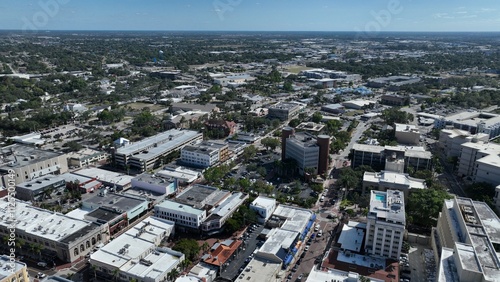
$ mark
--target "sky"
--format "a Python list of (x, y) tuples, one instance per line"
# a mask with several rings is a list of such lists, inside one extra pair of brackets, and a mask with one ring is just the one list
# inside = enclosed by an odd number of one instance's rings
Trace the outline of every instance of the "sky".
[(500, 0), (319, 0), (37, 0), (2, 0), (0, 4), (0, 29), (29, 30), (206, 30), (239, 31), (349, 31), (368, 32), (391, 31), (500, 31)]

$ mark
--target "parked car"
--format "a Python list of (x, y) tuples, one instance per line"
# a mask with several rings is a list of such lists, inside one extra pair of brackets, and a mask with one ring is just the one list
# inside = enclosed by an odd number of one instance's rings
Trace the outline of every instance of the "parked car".
[(303, 276), (302, 272), (297, 278), (298, 281), (301, 281), (303, 277)]
[(36, 278), (40, 278), (39, 279), (47, 277), (46, 276), (46, 274), (39, 272), (36, 276)]
[(47, 263), (45, 262), (39, 262), (38, 261), (37, 266), (43, 267), (47, 267)]
[(322, 237), (323, 233), (321, 229), (317, 234), (317, 237)]

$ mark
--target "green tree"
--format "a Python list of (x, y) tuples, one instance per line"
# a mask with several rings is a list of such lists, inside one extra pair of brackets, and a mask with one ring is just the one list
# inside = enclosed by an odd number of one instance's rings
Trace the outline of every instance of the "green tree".
[(255, 157), (255, 156), (257, 152), (257, 148), (255, 146), (251, 145), (245, 148), (244, 149), (242, 155), (243, 159), (247, 162), (252, 158)]
[(290, 127), (296, 127), (301, 123), (299, 119), (295, 118), (291, 120), (290, 121), (288, 124)]
[(280, 141), (276, 138), (268, 137), (261, 139), (261, 143), (265, 148), (266, 146), (266, 150), (268, 150), (270, 149), (274, 151), (279, 145), (280, 147)]
[(395, 123), (407, 124), (408, 122), (413, 121), (414, 117), (412, 114), (406, 112), (399, 109), (399, 108), (393, 107), (395, 108), (390, 108), (383, 111), (382, 112), (382, 116), (381, 116), (385, 123), (389, 125), (393, 125)]
[(200, 247), (197, 242), (196, 240), (183, 238), (176, 243), (173, 248), (175, 250), (181, 252), (185, 255), (188, 260), (194, 261), (197, 257), (199, 253), (200, 249)]
[(315, 112), (312, 117), (312, 121), (316, 123), (318, 123), (322, 121), (323, 117), (321, 113), (319, 112)]
[(445, 199), (452, 198), (446, 191), (433, 189), (421, 189), (416, 191), (412, 192), (408, 198), (408, 202), (406, 206), (406, 210), (407, 216), (410, 222), (417, 225), (424, 227), (431, 227), (436, 225), (438, 216), (442, 209), (443, 204)]

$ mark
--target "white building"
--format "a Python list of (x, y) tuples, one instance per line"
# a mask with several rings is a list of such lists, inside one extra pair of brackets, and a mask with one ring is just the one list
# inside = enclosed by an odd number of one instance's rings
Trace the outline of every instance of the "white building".
[(167, 179), (150, 174), (144, 173), (132, 179), (131, 184), (132, 187), (135, 187), (160, 194), (164, 194), (169, 195), (176, 193), (178, 185), (177, 180), (173, 178)]
[(78, 168), (98, 163), (107, 159), (109, 155), (107, 152), (94, 150), (89, 148), (85, 148), (75, 152), (71, 152), (67, 154), (67, 158), (69, 166), (73, 166)]
[(249, 207), (257, 213), (259, 222), (263, 224), (267, 221), (272, 214), (276, 208), (276, 199), (262, 196), (258, 196), (250, 205)]
[(401, 124), (395, 123), (395, 136), (398, 142), (398, 143), (411, 145), (415, 145), (419, 144), (420, 140), (420, 132), (417, 126), (408, 124)]
[(466, 111), (449, 116), (445, 118), (446, 124), (451, 125), (455, 128), (468, 131), (474, 134), (479, 133), (483, 133), (488, 135), (490, 140), (491, 139), (499, 135), (500, 135), (500, 115), (490, 113), (474, 111)]
[(473, 135), (469, 132), (464, 130), (456, 129), (444, 129), (440, 131), (439, 142), (439, 146), (443, 151), (447, 157), (459, 157), (461, 149), (461, 145), (465, 143), (472, 142), (473, 138), (479, 141), (487, 142), (489, 138), (488, 134), (479, 134)]
[(500, 145), (493, 143), (484, 143), (480, 141), (473, 140), (473, 142), (463, 143), (461, 146), (458, 168), (458, 175), (461, 177), (468, 177), (475, 182), (486, 182), (496, 186), (500, 184)]
[[(333, 269), (326, 269), (322, 270), (318, 269), (314, 266), (309, 273), (307, 277), (306, 282), (330, 281), (345, 282), (358, 282), (362, 281), (362, 276), (355, 272), (349, 272)], [(382, 282), (385, 280), (375, 279), (377, 278), (365, 277), (369, 280), (364, 280), (364, 281), (375, 282)]]
[[(25, 202), (16, 200), (15, 214), (11, 215), (15, 218), (15, 231), (16, 237), (24, 240), (27, 244), (42, 244), (41, 257), (56, 257), (65, 262), (73, 262), (91, 252), (95, 246), (102, 243), (106, 243), (108, 239), (106, 233), (108, 230), (108, 224), (98, 224), (83, 220), (74, 219), (62, 214), (32, 206)], [(0, 198), (0, 234), (10, 234), (11, 226), (12, 222), (9, 216), (10, 204), (7, 197)]]
[(407, 174), (395, 172), (387, 171), (382, 171), (380, 172), (365, 172), (363, 176), (363, 194), (367, 188), (376, 189), (380, 191), (385, 191), (389, 189), (401, 191), (404, 195), (407, 200), (411, 189), (426, 189), (425, 180), (411, 177)]
[(184, 254), (167, 248), (159, 247), (160, 243), (171, 235), (174, 231), (174, 223), (170, 221), (165, 220), (154, 217), (148, 217), (135, 225), (135, 226), (106, 245), (90, 256), (90, 264), (96, 267), (96, 271), (100, 272), (104, 276), (121, 281), (129, 281), (134, 278), (136, 281), (155, 282), (164, 281), (171, 270), (176, 268), (180, 262), (184, 260)]
[(486, 203), (482, 202), (472, 201), (471, 199), (456, 197), (445, 201), (442, 211), (439, 216), (437, 225), (432, 232), (432, 246), (439, 266), (437, 274), (437, 281), (441, 282), (456, 281), (474, 282), (477, 281), (499, 281), (500, 275), (500, 261), (498, 251), (498, 247), (500, 244), (500, 219)]
[(127, 166), (135, 168), (141, 171), (146, 171), (149, 169), (155, 168), (161, 165), (161, 158), (162, 158), (173, 152), (181, 149), (185, 146), (198, 141), (202, 141), (203, 135), (196, 131), (171, 129), (173, 130), (166, 131), (132, 144), (126, 145), (117, 149), (114, 154), (116, 164), (125, 168)]
[(16, 143), (30, 145), (36, 146), (37, 145), (44, 145), (46, 141), (41, 138), (42, 134), (41, 133), (33, 132), (35, 133), (30, 133), (25, 135), (19, 136), (10, 137), (8, 138)]
[(196, 180), (201, 176), (201, 173), (196, 171), (192, 170), (182, 167), (179, 166), (174, 168), (170, 167), (165, 167), (164, 169), (157, 172), (156, 175), (167, 179), (171, 178), (175, 178), (176, 179), (180, 182), (187, 183), (191, 183)]
[(367, 100), (350, 100), (352, 101), (347, 101), (342, 103), (342, 105), (346, 108), (353, 109), (357, 110), (362, 109), (365, 107), (368, 107), (372, 105), (377, 104), (373, 101)]
[(10, 257), (6, 255), (0, 255), (0, 282), (29, 282), (30, 280), (26, 264), (22, 262), (15, 259), (11, 261)]
[(199, 143), (191, 145), (186, 146), (181, 149), (181, 159), (182, 163), (188, 166), (191, 166), (207, 168), (212, 166), (220, 162), (223, 157), (223, 150), (228, 151), (228, 145), (226, 144), (217, 143), (213, 142), (204, 141)]
[(367, 218), (367, 228), (365, 242), (365, 251), (371, 255), (394, 259), (398, 260), (400, 256), (405, 228), (405, 215), (403, 194), (395, 190), (388, 190), (385, 192), (375, 191), (371, 191), (370, 208)]
[(206, 219), (207, 215), (206, 211), (202, 209), (195, 208), (189, 205), (179, 203), (174, 201), (167, 200), (159, 204), (154, 207), (154, 215), (157, 217), (169, 220), (175, 222), (177, 226), (184, 226), (193, 229), (197, 229), (201, 226), (202, 222)]

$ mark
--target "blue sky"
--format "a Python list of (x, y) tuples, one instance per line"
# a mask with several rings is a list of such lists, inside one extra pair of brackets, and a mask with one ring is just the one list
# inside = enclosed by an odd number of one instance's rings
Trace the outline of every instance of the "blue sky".
[(0, 4), (0, 29), (73, 30), (234, 30), (279, 31), (465, 31), (500, 31), (500, 0), (316, 0), (126, 0), (40, 0), (36, 1), (24, 0), (3, 0)]

